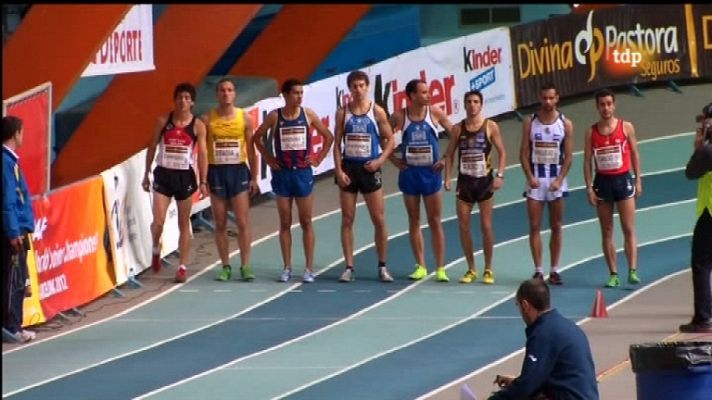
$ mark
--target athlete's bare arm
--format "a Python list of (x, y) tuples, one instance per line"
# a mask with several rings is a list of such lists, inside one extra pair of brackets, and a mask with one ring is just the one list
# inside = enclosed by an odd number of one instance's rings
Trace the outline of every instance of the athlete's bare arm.
[(145, 168), (144, 177), (142, 183), (142, 187), (147, 193), (150, 189), (150, 184), (149, 175), (152, 163), (154, 159), (156, 148), (157, 147), (161, 132), (167, 121), (167, 116), (160, 116), (154, 126), (153, 131), (146, 154)]
[(247, 155), (251, 178), (249, 185), (249, 194), (253, 196), (259, 193), (259, 187), (257, 181), (257, 175), (259, 168), (257, 163), (257, 159), (255, 151), (253, 137), (254, 124), (250, 115), (243, 111), (244, 121), (244, 135), (247, 148)]
[(585, 131), (584, 144), (583, 169), (584, 180), (586, 187), (588, 200), (591, 205), (594, 206), (597, 204), (597, 198), (593, 190), (592, 185), (593, 178), (592, 173), (592, 165), (593, 159), (591, 138), (592, 134), (592, 128), (590, 127)]
[(335, 170), (335, 174), (337, 182), (340, 187), (347, 187), (350, 183), (350, 178), (343, 171), (341, 164), (343, 133), (344, 135), (344, 126), (345, 112), (344, 108), (338, 108), (335, 115), (335, 123), (334, 136), (335, 136), (333, 148), (333, 154)]
[(452, 128), (450, 140), (447, 148), (445, 152), (444, 157), (446, 161), (445, 166), (445, 174), (444, 187), (446, 191), (451, 191), (451, 183), (452, 171), (454, 163), (455, 153), (459, 140), (461, 129), (461, 125), (457, 124)]
[(378, 127), (380, 144), (382, 149), (382, 153), (377, 159), (367, 162), (364, 168), (370, 172), (374, 172), (381, 168), (385, 162), (390, 156), (395, 148), (395, 143), (392, 129), (389, 123), (385, 110), (381, 107), (374, 103), (373, 107), (375, 120)]
[(640, 158), (637, 143), (637, 138), (635, 134), (635, 130), (633, 124), (627, 121), (624, 121), (623, 127), (629, 143), (631, 152), (631, 166), (636, 177), (635, 183), (636, 185), (636, 197), (641, 196), (643, 191), (642, 184), (640, 164)]
[(316, 160), (310, 164), (314, 166), (320, 165), (322, 161), (326, 158), (329, 152), (334, 141), (334, 136), (330, 130), (323, 124), (321, 120), (313, 110), (305, 107), (305, 112), (309, 121), (316, 130), (318, 134), (322, 136), (323, 140), (323, 147)]
[(261, 155), (262, 159), (274, 170), (279, 170), (280, 168), (279, 164), (275, 158), (271, 155), (270, 155), (265, 146), (264, 141), (265, 136), (269, 129), (275, 126), (277, 121), (277, 110), (272, 110), (265, 118), (263, 122), (254, 133), (252, 139), (254, 146)]
[[(452, 132), (453, 127), (446, 114), (440, 107), (430, 106), (431, 115), (433, 116), (433, 120), (435, 121), (443, 127), (448, 137), (452, 140), (453, 136), (451, 132)], [(438, 171), (442, 170), (447, 162), (446, 155), (445, 155), (434, 164), (433, 167), (434, 170)]]
[[(400, 131), (401, 133), (404, 123), (404, 119), (403, 110), (398, 110), (393, 113), (392, 112), (389, 122), (392, 128), (392, 131), (395, 133)], [(407, 166), (404, 161), (395, 155), (395, 152), (392, 152), (388, 159), (400, 170), (404, 170)]]
[(522, 131), (522, 135), (520, 143), (520, 150), (519, 154), (520, 164), (528, 184), (532, 188), (538, 188), (539, 184), (537, 179), (533, 175), (531, 168), (529, 156), (530, 152), (530, 143), (529, 138), (531, 126), (531, 117), (527, 117), (524, 122)]
[(564, 145), (564, 156), (560, 173), (550, 186), (550, 191), (557, 191), (568, 174), (573, 161), (573, 151), (574, 131), (572, 122), (568, 118), (564, 118), (564, 125), (565, 136)]
[(207, 182), (208, 168), (207, 145), (207, 128), (202, 119), (196, 119), (194, 127), (197, 140), (198, 160), (198, 168), (199, 184), (200, 194), (204, 197), (209, 195), (209, 190)]
[(502, 177), (495, 177), (493, 184), (493, 188), (496, 192), (503, 184), (504, 177), (504, 172), (506, 165), (506, 152), (505, 147), (503, 143), (499, 126), (497, 123), (488, 119), (487, 121), (489, 126), (488, 128), (490, 133), (490, 140), (498, 155), (498, 172)]

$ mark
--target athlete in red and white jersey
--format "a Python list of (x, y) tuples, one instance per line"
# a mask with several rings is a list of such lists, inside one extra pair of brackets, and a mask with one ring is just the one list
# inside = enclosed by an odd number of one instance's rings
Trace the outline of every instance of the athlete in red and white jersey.
[[(637, 272), (637, 241), (635, 229), (635, 200), (642, 192), (642, 184), (640, 174), (640, 163), (634, 127), (632, 123), (615, 117), (615, 95), (610, 89), (604, 89), (596, 93), (595, 97), (600, 119), (586, 131), (584, 151), (584, 179), (586, 184), (588, 199), (591, 205), (596, 206), (602, 237), (602, 249), (610, 272), (606, 287), (616, 287), (621, 284), (618, 276), (615, 244), (613, 240), (613, 221), (614, 205), (618, 210), (625, 242), (624, 247), (629, 269), (628, 282), (635, 285), (640, 282)], [(592, 168), (595, 164), (596, 171), (595, 178), (592, 180)]]
[(177, 85), (174, 91), (174, 109), (166, 116), (160, 117), (156, 124), (153, 137), (146, 154), (145, 172), (142, 185), (145, 192), (151, 189), (149, 174), (157, 146), (159, 150), (156, 160), (157, 166), (153, 171), (153, 221), (151, 225), (151, 232), (153, 241), (152, 254), (152, 267), (154, 272), (159, 272), (161, 268), (160, 257), (160, 241), (167, 210), (172, 197), (175, 197), (178, 209), (180, 265), (176, 274), (176, 282), (186, 281), (186, 266), (189, 260), (190, 244), (190, 213), (192, 206), (192, 194), (202, 186), (198, 184), (193, 166), (193, 151), (197, 143), (199, 171), (203, 177), (207, 170), (206, 135), (206, 125), (192, 114), (196, 93), (195, 88), (189, 83), (182, 83)]

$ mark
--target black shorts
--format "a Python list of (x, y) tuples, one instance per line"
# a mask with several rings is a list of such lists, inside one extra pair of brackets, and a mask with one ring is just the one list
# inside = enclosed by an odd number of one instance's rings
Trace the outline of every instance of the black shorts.
[(493, 184), (494, 179), (492, 174), (485, 177), (477, 178), (460, 174), (457, 181), (456, 196), (458, 199), (469, 204), (477, 203), (488, 200), (494, 195)]
[(629, 171), (625, 173), (616, 175), (610, 175), (596, 174), (593, 184), (593, 189), (598, 199), (608, 202), (615, 202), (628, 199), (635, 196), (635, 182)]
[[(359, 163), (342, 160), (342, 169), (346, 175), (350, 178), (351, 182), (349, 185), (340, 189), (350, 193), (356, 193), (360, 192), (364, 194), (372, 193), (382, 188), (382, 173), (380, 168), (374, 172), (370, 172), (366, 170), (363, 163)], [(339, 184), (335, 176), (335, 183)]]
[(174, 197), (178, 202), (189, 198), (198, 188), (196, 175), (192, 167), (187, 170), (175, 170), (157, 166), (153, 172), (154, 181), (153, 182), (153, 190), (168, 197)]

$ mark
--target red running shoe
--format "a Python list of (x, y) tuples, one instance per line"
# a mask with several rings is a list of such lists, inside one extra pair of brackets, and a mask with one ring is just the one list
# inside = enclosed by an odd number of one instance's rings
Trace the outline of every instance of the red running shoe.
[(160, 254), (154, 254), (153, 253), (151, 266), (154, 273), (159, 273), (161, 269), (161, 265)]
[(178, 268), (177, 273), (176, 271), (175, 281), (178, 283), (183, 283), (186, 281), (187, 275), (187, 270), (184, 268)]

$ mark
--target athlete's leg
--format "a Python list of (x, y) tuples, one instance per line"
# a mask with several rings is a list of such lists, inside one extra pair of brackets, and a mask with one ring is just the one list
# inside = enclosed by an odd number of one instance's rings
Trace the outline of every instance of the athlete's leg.
[(192, 198), (188, 197), (187, 199), (177, 201), (179, 234), (179, 247), (180, 265), (187, 265), (190, 259), (189, 259), (191, 239), (191, 234), (190, 230), (191, 228), (190, 215), (192, 207)]
[(355, 218), (355, 211), (356, 207), (357, 193), (351, 193), (344, 190), (340, 190), (340, 203), (342, 216), (341, 221), (341, 239), (344, 258), (347, 266), (354, 266), (354, 259), (353, 255), (354, 239), (353, 223)]
[(297, 205), (300, 226), (301, 226), (303, 233), (303, 244), (305, 256), (305, 266), (308, 271), (313, 271), (314, 252), (315, 244), (315, 237), (312, 222), (312, 215), (314, 195), (310, 193), (308, 196), (296, 198), (295, 201)]
[(411, 195), (403, 194), (404, 203), (407, 211), (409, 222), (409, 234), (412, 252), (417, 264), (425, 267), (424, 253), (423, 236), (420, 227), (419, 217), (420, 213), (420, 195)]
[(470, 224), (473, 205), (462, 200), (456, 199), (456, 209), (459, 226), (459, 233), (461, 245), (469, 270), (474, 271), (476, 270), (474, 255), (474, 251), (472, 239), (471, 224)]
[(291, 246), (292, 242), (291, 237), (292, 211), (292, 207), (293, 197), (286, 197), (277, 195), (276, 200), (279, 218), (279, 237), (284, 266), (291, 268)]
[(238, 233), (238, 246), (240, 253), (241, 266), (249, 265), (251, 253), (251, 227), (249, 219), (249, 211), (250, 207), (249, 200), (249, 191), (245, 190), (230, 199), (232, 209), (235, 216)]
[(156, 191), (153, 191), (153, 220), (151, 224), (151, 231), (153, 248), (159, 248), (160, 244), (160, 240), (163, 230), (167, 209), (172, 199)]
[(223, 265), (229, 265), (227, 230), (227, 212), (228, 200), (211, 193), (210, 197), (211, 209), (215, 226), (215, 240), (219, 256)]
[(494, 202), (494, 196), (489, 199), (478, 203), (478, 207), (480, 212), (480, 226), (482, 234), (482, 245), (484, 256), (485, 266), (486, 270), (492, 267), (494, 239), (494, 235), (492, 223), (492, 218)]
[(597, 213), (600, 225), (602, 239), (601, 240), (602, 250), (610, 273), (617, 273), (617, 264), (614, 240), (613, 239), (613, 211), (614, 203), (605, 201), (599, 200), (597, 204)]
[(431, 243), (436, 263), (436, 268), (444, 267), (445, 249), (445, 243), (444, 234), (441, 221), (442, 197), (441, 192), (437, 190), (437, 192), (424, 197), (424, 202), (428, 223), (431, 233)]
[(617, 202), (617, 208), (619, 213), (619, 217), (624, 237), (624, 249), (629, 269), (634, 270), (638, 268), (637, 259), (637, 239), (635, 225), (635, 198), (629, 198)]
[(363, 195), (366, 204), (368, 209), (371, 220), (374, 226), (374, 240), (376, 247), (378, 262), (386, 262), (387, 254), (387, 230), (385, 222), (383, 189), (381, 188), (373, 192)]
[(529, 243), (533, 261), (536, 268), (541, 267), (542, 249), (540, 230), (541, 220), (544, 208), (544, 202), (528, 198), (527, 199), (527, 208), (529, 223)]
[(551, 267), (558, 267), (562, 250), (563, 236), (563, 231), (562, 227), (563, 223), (564, 204), (564, 198), (562, 197), (549, 202), (549, 221), (551, 233), (549, 245)]

